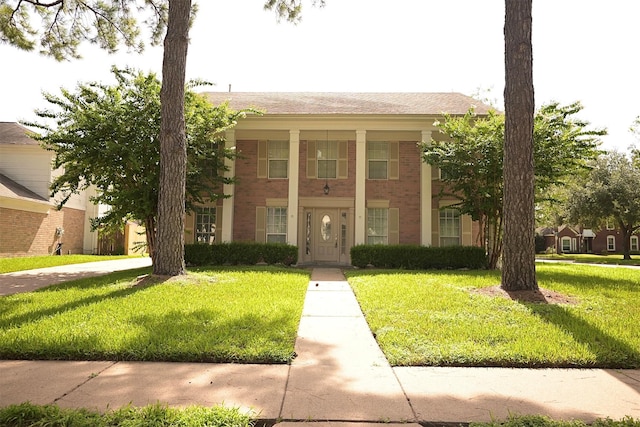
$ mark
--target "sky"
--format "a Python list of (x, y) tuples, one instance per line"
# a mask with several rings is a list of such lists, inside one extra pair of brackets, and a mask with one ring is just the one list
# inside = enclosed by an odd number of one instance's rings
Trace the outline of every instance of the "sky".
[[(187, 78), (199, 78), (216, 84), (209, 91), (352, 92), (459, 92), (468, 95), (482, 94), (503, 110), (504, 70), (504, 0), (327, 0), (324, 8), (311, 7), (311, 0), (305, 1), (302, 20), (297, 26), (277, 19), (274, 12), (262, 10), (263, 0), (200, 0), (198, 16), (191, 31), (187, 63)], [(640, 2), (636, 0), (533, 0), (533, 59), (536, 106), (555, 101), (565, 104), (579, 101), (585, 106), (579, 117), (590, 122), (594, 128), (607, 128), (609, 135), (603, 137), (603, 148), (625, 151), (637, 140), (628, 130), (640, 111), (640, 67), (637, 55), (640, 38)], [(109, 67), (113, 65), (161, 73), (162, 48), (148, 46), (143, 55), (122, 51), (112, 56), (86, 43), (80, 52), (84, 59), (59, 62), (32, 52), (25, 52), (0, 43), (0, 121), (34, 121), (34, 110), (49, 107), (41, 92), (60, 94), (60, 88), (74, 89), (78, 83), (94, 82), (114, 83)]]

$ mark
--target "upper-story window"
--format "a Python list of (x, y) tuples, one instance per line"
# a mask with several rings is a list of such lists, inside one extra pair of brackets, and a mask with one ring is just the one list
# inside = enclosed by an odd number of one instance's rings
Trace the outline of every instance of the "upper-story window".
[(368, 179), (388, 179), (389, 148), (389, 144), (386, 142), (376, 142), (367, 142)]
[(288, 141), (268, 141), (268, 177), (272, 179), (281, 178), (288, 178), (289, 145)]
[(316, 143), (317, 157), (317, 178), (332, 179), (337, 178), (338, 148), (338, 144), (337, 141), (319, 141)]

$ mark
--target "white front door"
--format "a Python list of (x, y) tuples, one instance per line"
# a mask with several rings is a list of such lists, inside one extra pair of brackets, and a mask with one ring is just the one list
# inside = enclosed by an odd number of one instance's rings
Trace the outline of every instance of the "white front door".
[(314, 210), (313, 232), (315, 253), (314, 260), (322, 262), (339, 262), (339, 256), (340, 246), (339, 235), (340, 231), (339, 210), (335, 209), (325, 209), (321, 208)]

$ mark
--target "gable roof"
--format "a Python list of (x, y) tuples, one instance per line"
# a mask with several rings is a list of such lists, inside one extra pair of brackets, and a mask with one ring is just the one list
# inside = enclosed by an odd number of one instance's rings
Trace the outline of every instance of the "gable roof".
[(32, 191), (14, 181), (2, 174), (0, 174), (0, 197), (5, 197), (13, 199), (18, 199), (31, 201), (42, 202), (48, 203), (48, 200), (44, 198)]
[(0, 144), (25, 145), (39, 145), (38, 141), (33, 139), (28, 135), (34, 133), (27, 128), (16, 122), (0, 122)]
[(485, 114), (492, 108), (485, 104), (468, 96), (458, 93), (428, 93), (424, 92), (406, 93), (368, 93), (306, 92), (208, 92), (204, 93), (210, 101), (216, 105), (228, 100), (231, 108), (237, 110), (251, 107), (265, 111), (265, 115), (312, 115), (316, 114), (407, 115), (439, 115), (446, 113), (453, 115), (464, 115), (473, 105), (477, 114)]

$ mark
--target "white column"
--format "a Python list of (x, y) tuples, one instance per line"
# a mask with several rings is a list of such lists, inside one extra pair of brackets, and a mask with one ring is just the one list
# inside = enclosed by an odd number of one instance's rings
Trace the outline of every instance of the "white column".
[(90, 219), (99, 217), (100, 213), (100, 206), (90, 201), (90, 198), (96, 196), (96, 190), (95, 186), (91, 186), (86, 190), (84, 230), (83, 243), (83, 254), (97, 254), (98, 244), (98, 231), (91, 231), (91, 223)]
[(287, 212), (288, 216), (287, 223), (287, 242), (291, 245), (297, 245), (298, 229), (298, 215), (299, 193), (299, 162), (300, 140), (300, 130), (290, 130), (289, 150), (288, 193), (288, 205)]
[[(230, 196), (223, 199), (222, 216), (222, 230), (220, 238), (222, 242), (231, 242), (233, 239), (233, 222), (234, 204), (235, 184), (223, 184), (223, 194)], [(228, 149), (235, 149), (236, 140), (235, 139), (235, 130), (228, 130), (226, 133), (226, 138), (225, 147)], [(229, 177), (231, 178), (235, 176), (235, 160), (231, 159), (225, 159), (225, 164), (228, 169), (225, 173), (225, 177)]]
[(356, 167), (355, 200), (355, 234), (354, 245), (366, 243), (366, 237), (365, 233), (366, 227), (366, 192), (366, 130), (356, 130)]
[[(423, 162), (421, 157), (421, 176), (421, 189), (420, 193), (421, 211), (421, 245), (428, 246), (432, 245), (432, 192), (431, 165)], [(422, 131), (422, 141), (430, 144), (432, 132), (430, 131)]]

